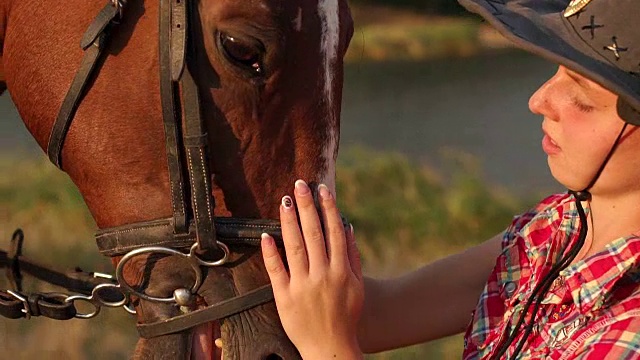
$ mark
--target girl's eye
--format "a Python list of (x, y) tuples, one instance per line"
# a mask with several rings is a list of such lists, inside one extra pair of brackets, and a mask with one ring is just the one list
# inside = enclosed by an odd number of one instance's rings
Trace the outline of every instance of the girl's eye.
[(219, 37), (219, 46), (225, 56), (231, 63), (254, 76), (259, 76), (263, 74), (263, 66), (262, 62), (265, 51), (261, 43), (256, 40), (254, 41), (243, 39), (236, 37), (224, 32), (220, 32)]
[(580, 101), (576, 98), (574, 97), (572, 100), (573, 103), (580, 111), (588, 113), (594, 110), (594, 107), (586, 104)]

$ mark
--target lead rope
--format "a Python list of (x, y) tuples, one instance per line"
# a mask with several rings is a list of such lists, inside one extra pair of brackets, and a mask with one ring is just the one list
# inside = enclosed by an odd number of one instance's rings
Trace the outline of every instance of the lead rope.
[(516, 359), (519, 354), (522, 350), (535, 326), (535, 322), (539, 308), (547, 293), (560, 272), (570, 264), (576, 257), (584, 244), (588, 230), (588, 224), (586, 214), (582, 205), (582, 201), (591, 201), (591, 195), (589, 191), (593, 186), (601, 174), (617, 147), (629, 123), (625, 122), (613, 145), (589, 185), (582, 191), (568, 191), (574, 197), (579, 217), (579, 223), (580, 227), (578, 239), (571, 249), (552, 267), (547, 275), (537, 284), (525, 305), (516, 324), (511, 332), (508, 327), (505, 327), (505, 334), (509, 334), (508, 338), (500, 344), (495, 355), (490, 358), (493, 360), (497, 360), (504, 356), (511, 345), (518, 335), (520, 328), (524, 322), (527, 315), (532, 304), (534, 305), (529, 322), (525, 327), (525, 331), (517, 345), (513, 353), (509, 358)]

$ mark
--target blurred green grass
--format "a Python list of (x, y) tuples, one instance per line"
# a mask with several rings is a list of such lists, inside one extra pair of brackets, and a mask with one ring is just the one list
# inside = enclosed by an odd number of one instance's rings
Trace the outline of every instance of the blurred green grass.
[(468, 56), (476, 53), (483, 49), (483, 44), (479, 41), (480, 27), (480, 22), (474, 19), (453, 18), (445, 21), (441, 20), (432, 22), (377, 24), (364, 25), (356, 28), (351, 44), (345, 58), (347, 62), (361, 61), (420, 60), (444, 57), (453, 57)]
[[(77, 266), (88, 271), (112, 273), (111, 263), (97, 252), (93, 239), (95, 224), (75, 186), (66, 175), (57, 169), (44, 158), (27, 160), (6, 155), (0, 158), (0, 247), (6, 250), (13, 231), (21, 227), (25, 232), (24, 255), (41, 263), (53, 265), (61, 269), (72, 269)], [(64, 322), (40, 318), (21, 320), (0, 319), (0, 348), (13, 359), (125, 359), (131, 354), (136, 337), (135, 322), (121, 310), (106, 310), (97, 317), (89, 321), (76, 319)], [(28, 277), (24, 281), (25, 289), (32, 291), (61, 291), (61, 289), (38, 283)], [(4, 276), (0, 276), (0, 288), (6, 289), (8, 284)]]
[(511, 43), (478, 17), (467, 13), (463, 16), (448, 16), (416, 11), (409, 8), (369, 4), (360, 4), (352, 3), (350, 7), (354, 25), (354, 34), (345, 57), (345, 62), (414, 61), (438, 58), (464, 57), (486, 52), (513, 48)]
[[(478, 243), (501, 231), (510, 221), (512, 216), (525, 208), (526, 200), (514, 197), (483, 182), (478, 162), (462, 153), (449, 157), (451, 171), (445, 174), (415, 163), (400, 154), (376, 152), (370, 149), (355, 147), (342, 151), (338, 165), (337, 189), (340, 208), (354, 225), (366, 273), (375, 276), (393, 276)], [(95, 225), (73, 183), (45, 159), (27, 160), (6, 156), (0, 159), (0, 248), (5, 248), (14, 229), (20, 227), (26, 232), (25, 256), (64, 268), (72, 268), (78, 265), (84, 269), (112, 273), (111, 263), (97, 253), (92, 239)], [(91, 321), (74, 320), (65, 322), (36, 318), (29, 321), (0, 320), (0, 347), (13, 358), (26, 359), (52, 358), (57, 359), (123, 359), (130, 355), (136, 340), (134, 321), (121, 310), (107, 310)], [(442, 340), (371, 356), (367, 359), (457, 359), (461, 356), (462, 342), (460, 335)], [(54, 290), (27, 280), (25, 287), (30, 290)], [(7, 288), (7, 281), (0, 275), (0, 288)]]

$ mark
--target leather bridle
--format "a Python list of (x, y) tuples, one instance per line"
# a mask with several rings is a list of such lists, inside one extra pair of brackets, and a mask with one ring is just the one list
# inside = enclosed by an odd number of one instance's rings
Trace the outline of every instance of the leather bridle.
[[(200, 266), (221, 266), (225, 264), (229, 246), (240, 244), (258, 245), (262, 232), (277, 233), (279, 224), (275, 221), (244, 219), (214, 219), (215, 200), (211, 190), (211, 174), (208, 165), (207, 133), (202, 119), (197, 85), (193, 79), (189, 64), (194, 52), (192, 40), (189, 36), (189, 28), (192, 11), (190, 0), (160, 0), (159, 38), (160, 84), (166, 150), (171, 190), (173, 217), (130, 224), (120, 227), (100, 230), (96, 237), (97, 244), (101, 253), (111, 257), (124, 255), (116, 269), (116, 278), (125, 299), (132, 295), (145, 300), (176, 304), (187, 310), (201, 283)], [(112, 0), (104, 7), (84, 34), (81, 44), (85, 54), (53, 126), (48, 145), (48, 157), (57, 166), (62, 168), (61, 154), (65, 138), (77, 108), (92, 77), (99, 69), (97, 64), (108, 42), (109, 32), (121, 21), (126, 4), (125, 0)], [(146, 253), (182, 254), (179, 250), (191, 250), (188, 256), (196, 273), (196, 283), (170, 298), (152, 297), (136, 290), (121, 277), (124, 264), (135, 255)], [(199, 324), (223, 318), (273, 300), (272, 288), (268, 285), (251, 292), (202, 309), (156, 323), (139, 325), (140, 336), (148, 338), (185, 330)], [(201, 260), (202, 253), (223, 255), (220, 260), (210, 262)], [(181, 90), (182, 102), (177, 90), (178, 85)]]
[[(225, 266), (230, 247), (241, 245), (259, 246), (261, 233), (270, 233), (281, 246), (282, 242), (279, 221), (273, 220), (214, 217), (215, 200), (211, 190), (211, 175), (207, 159), (208, 153), (207, 134), (201, 114), (198, 90), (189, 66), (194, 57), (193, 39), (189, 36), (192, 0), (160, 0), (159, 42), (161, 99), (173, 214), (171, 218), (146, 221), (113, 228), (101, 229), (96, 235), (97, 246), (102, 254), (110, 257), (123, 256), (116, 268), (116, 279), (96, 279), (93, 273), (78, 273), (83, 281), (79, 291), (86, 295), (67, 296), (41, 294), (37, 297), (22, 295), (16, 291), (0, 292), (0, 316), (8, 312), (8, 302), (12, 304), (12, 318), (40, 315), (43, 309), (65, 307), (65, 314), (54, 318), (75, 317), (88, 318), (97, 314), (101, 306), (122, 307), (133, 313), (131, 306), (131, 297), (179, 306), (184, 314), (153, 323), (138, 325), (140, 336), (148, 338), (184, 331), (201, 324), (225, 318), (273, 300), (273, 294), (270, 284), (199, 310), (193, 310), (192, 304), (203, 279), (201, 267)], [(107, 45), (110, 32), (120, 23), (126, 6), (126, 0), (109, 0), (85, 32), (81, 42), (85, 55), (62, 104), (50, 135), (47, 152), (50, 159), (57, 167), (62, 168), (61, 155), (66, 135), (79, 105), (101, 65), (100, 60)], [(172, 297), (162, 298), (153, 297), (129, 285), (122, 277), (124, 265), (135, 256), (150, 253), (185, 257), (195, 273), (195, 283), (175, 290)], [(31, 263), (14, 251), (10, 256), (6, 254), (0, 264), (11, 267), (15, 276), (15, 268), (31, 269)], [(73, 305), (75, 301), (88, 301), (97, 308), (92, 314), (78, 314)], [(68, 282), (62, 281), (63, 287), (72, 288)], [(207, 260), (211, 256), (217, 256), (217, 260)], [(48, 278), (41, 272), (39, 278)]]

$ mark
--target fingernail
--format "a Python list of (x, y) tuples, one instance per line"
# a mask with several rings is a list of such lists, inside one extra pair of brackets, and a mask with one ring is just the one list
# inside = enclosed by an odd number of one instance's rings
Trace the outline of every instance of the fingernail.
[(288, 210), (289, 208), (290, 210), (293, 205), (293, 201), (291, 197), (287, 195), (283, 197), (281, 201), (283, 207)]
[(273, 243), (273, 241), (271, 237), (266, 233), (262, 233), (261, 236), (262, 241), (268, 246), (271, 246)]
[(323, 200), (328, 200), (332, 198), (332, 195), (327, 186), (323, 184), (320, 184), (318, 187), (319, 193)]
[(301, 195), (305, 195), (311, 192), (308, 186), (305, 181), (301, 180), (297, 180), (295, 183), (295, 187), (297, 194)]
[(349, 224), (350, 228), (351, 235), (354, 236), (354, 228), (352, 224)]

